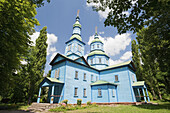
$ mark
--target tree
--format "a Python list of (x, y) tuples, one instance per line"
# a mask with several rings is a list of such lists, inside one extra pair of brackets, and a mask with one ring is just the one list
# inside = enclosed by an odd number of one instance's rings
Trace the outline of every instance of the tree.
[[(104, 23), (106, 27), (107, 26), (112, 26), (117, 27), (119, 34), (124, 33), (130, 30), (131, 31), (137, 32), (145, 26), (148, 26), (156, 24), (159, 25), (158, 23), (161, 23), (161, 21), (165, 23), (164, 26), (158, 26), (165, 29), (168, 28), (169, 28), (169, 23), (168, 21), (170, 16), (169, 11), (170, 13), (170, 1), (168, 0), (122, 0), (87, 0), (87, 3), (94, 3), (93, 9), (96, 11), (104, 11), (109, 8), (109, 12), (107, 18)], [(159, 32), (162, 34), (161, 32), (165, 32), (163, 30)], [(124, 12), (129, 12), (127, 13)]]
[[(32, 101), (33, 96), (34, 98), (34, 93), (38, 94), (38, 86), (41, 81), (42, 81), (45, 67), (47, 51), (47, 48), (48, 44), (46, 43), (47, 39), (47, 30), (46, 32), (47, 27), (43, 27), (38, 38), (36, 40), (36, 46), (30, 47), (29, 52), (30, 50), (30, 53), (28, 59), (28, 70), (27, 70), (29, 78), (28, 83), (29, 81), (28, 96), (28, 103), (30, 104)], [(36, 97), (37, 99), (37, 96)]]
[(3, 96), (9, 96), (4, 93), (5, 92), (9, 92), (9, 91), (12, 86), (12, 82), (14, 82), (12, 77), (14, 72), (18, 69), (19, 69), (21, 63), (20, 62), (22, 56), (26, 55), (27, 51), (27, 49), (30, 43), (30, 39), (29, 34), (33, 33), (34, 31), (34, 27), (35, 25), (39, 25), (39, 23), (35, 17), (36, 13), (36, 6), (35, 4), (31, 4), (29, 0), (1, 0), (0, 3), (0, 35), (1, 39), (0, 44), (0, 82), (0, 95)]
[[(168, 50), (164, 51), (167, 55), (166, 51), (170, 50), (170, 41), (168, 41), (163, 38), (155, 33), (156, 32), (151, 33), (149, 28), (142, 28), (137, 34), (137, 38), (138, 44), (136, 44), (134, 40), (132, 43), (132, 47), (133, 61), (136, 63), (134, 64), (138, 64), (138, 57), (135, 56), (139, 56), (142, 62), (142, 64), (138, 65), (137, 69), (137, 73), (139, 69), (141, 72), (140, 72), (142, 76), (143, 80), (145, 80), (149, 87), (155, 99), (157, 94), (159, 98), (162, 99), (162, 95), (163, 93), (164, 98), (169, 94), (169, 90), (168, 86), (170, 85), (170, 79), (169, 70), (166, 65), (170, 65), (170, 62), (163, 62), (159, 60), (161, 58), (167, 61), (168, 59), (162, 57), (162, 51), (160, 51), (165, 45), (163, 44), (168, 44), (169, 42), (169, 49), (167, 47), (166, 49)], [(166, 68), (166, 70), (161, 69), (163, 68)], [(139, 53), (137, 52), (135, 51), (139, 51)], [(142, 70), (140, 70), (141, 68)]]

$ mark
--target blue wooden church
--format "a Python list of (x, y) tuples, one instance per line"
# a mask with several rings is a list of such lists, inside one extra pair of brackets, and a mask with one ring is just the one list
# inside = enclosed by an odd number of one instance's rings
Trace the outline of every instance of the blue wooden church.
[(87, 61), (84, 57), (84, 49), (85, 44), (82, 40), (81, 35), (81, 27), (79, 15), (77, 15), (75, 24), (73, 26), (73, 31), (72, 35), (68, 41), (66, 42), (65, 55), (60, 54), (58, 53), (50, 63), (52, 67), (51, 72), (51, 77), (45, 77), (43, 81), (40, 84), (39, 94), (38, 96), (37, 103), (41, 102), (40, 101), (41, 95), (41, 91), (42, 87), (48, 87), (48, 97), (47, 102), (52, 103), (59, 103), (63, 100), (67, 99), (68, 103), (75, 104), (77, 101), (77, 99), (82, 99), (82, 103), (86, 103), (88, 101), (99, 103), (125, 102), (139, 102), (143, 97), (145, 102), (150, 101), (145, 83), (144, 81), (137, 81), (135, 73), (135, 67), (132, 61), (125, 62), (120, 64), (109, 66), (109, 56), (105, 52), (103, 48), (103, 42), (99, 38), (96, 30), (94, 38), (90, 45), (90, 52), (87, 57)]

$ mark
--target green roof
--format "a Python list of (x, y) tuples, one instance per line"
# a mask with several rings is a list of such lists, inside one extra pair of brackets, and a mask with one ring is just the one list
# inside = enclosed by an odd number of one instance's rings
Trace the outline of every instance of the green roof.
[(108, 56), (105, 52), (98, 50), (97, 50), (90, 52), (88, 55), (88, 56), (97, 55), (95, 54), (100, 55), (104, 55)]
[(82, 40), (81, 36), (77, 34), (73, 34), (70, 39), (71, 40), (75, 38), (81, 41), (82, 41)]
[(99, 39), (95, 39), (90, 43), (97, 42), (101, 42), (104, 43)]
[(107, 69), (117, 67), (130, 64), (131, 61), (128, 61), (126, 62), (114, 65), (104, 68), (105, 69)]
[(76, 21), (74, 25), (73, 26), (73, 27), (77, 26), (81, 28), (81, 23), (80, 25), (79, 21)]
[(139, 82), (135, 82), (131, 85), (134, 86), (144, 86), (145, 82), (146, 81), (137, 81)]
[(49, 81), (59, 83), (64, 83), (55, 78), (46, 77)]
[(99, 80), (95, 82), (90, 85), (97, 85), (108, 84), (115, 85), (119, 85), (115, 83), (111, 83), (107, 81), (101, 80)]

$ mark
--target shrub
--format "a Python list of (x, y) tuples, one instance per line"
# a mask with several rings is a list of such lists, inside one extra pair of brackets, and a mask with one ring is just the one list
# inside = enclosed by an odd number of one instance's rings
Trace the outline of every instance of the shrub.
[(77, 105), (81, 105), (82, 101), (81, 99), (77, 99)]
[(65, 103), (67, 106), (68, 100), (63, 100), (62, 103)]
[(91, 105), (91, 101), (87, 101), (87, 105)]

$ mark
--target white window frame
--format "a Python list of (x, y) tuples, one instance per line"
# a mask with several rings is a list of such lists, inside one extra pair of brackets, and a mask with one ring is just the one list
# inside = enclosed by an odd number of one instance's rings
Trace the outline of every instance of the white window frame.
[(115, 81), (118, 82), (119, 80), (118, 75), (115, 75)]
[(83, 80), (86, 80), (86, 73), (84, 73)]
[(76, 86), (74, 89), (74, 96), (78, 96), (77, 91), (78, 93), (78, 88)]
[(102, 93), (101, 88), (98, 88), (98, 96), (102, 96)]
[(83, 96), (86, 97), (87, 96), (86, 93), (86, 88), (84, 88), (83, 91)]
[(75, 79), (78, 79), (78, 71), (75, 71)]

